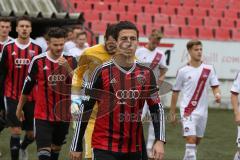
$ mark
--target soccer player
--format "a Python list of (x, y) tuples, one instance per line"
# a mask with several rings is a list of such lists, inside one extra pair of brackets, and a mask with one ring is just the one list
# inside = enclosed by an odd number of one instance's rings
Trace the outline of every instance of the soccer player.
[[(57, 160), (62, 146), (65, 142), (65, 138), (68, 132), (69, 124), (71, 116), (70, 109), (71, 82), (72, 76), (72, 69), (76, 67), (77, 63), (74, 57), (70, 56), (63, 55), (63, 49), (66, 35), (64, 30), (60, 28), (51, 28), (48, 32), (47, 37), (49, 38), (48, 41), (49, 50), (39, 55), (34, 57), (30, 64), (28, 72), (28, 76), (26, 78), (22, 92), (18, 105), (16, 114), (18, 119), (22, 120), (26, 116), (26, 112), (23, 113), (22, 109), (26, 102), (28, 96), (32, 91), (35, 85), (37, 86), (38, 90), (38, 95), (36, 99), (36, 104), (34, 113), (35, 125), (35, 132), (38, 155), (38, 160)], [(67, 84), (70, 86), (67, 88)]]
[[(115, 24), (112, 24), (108, 26), (107, 27), (104, 38), (105, 39), (105, 43), (103, 44), (99, 44), (92, 47), (86, 49), (83, 54), (80, 58), (78, 65), (78, 68), (75, 70), (72, 83), (73, 85), (73, 93), (75, 89), (76, 90), (76, 94), (72, 93), (72, 96), (73, 106), (75, 105), (77, 107), (76, 111), (78, 111), (79, 110), (77, 105), (79, 101), (81, 98), (79, 94), (79, 90), (78, 89), (82, 86), (83, 82), (83, 80), (88, 81), (88, 78), (95, 69), (96, 67), (101, 65), (103, 63), (111, 59), (112, 55), (116, 52), (116, 42), (113, 37), (115, 29)], [(91, 116), (86, 130), (85, 139), (85, 159), (92, 159), (92, 150), (91, 143), (92, 133), (94, 128), (95, 120), (97, 109), (97, 102), (95, 105)]]
[(238, 73), (233, 83), (233, 85), (231, 89), (231, 101), (234, 112), (235, 118), (235, 122), (237, 123), (238, 127), (238, 134), (236, 142), (237, 144), (238, 149), (235, 155), (234, 160), (240, 160), (240, 128), (239, 123), (240, 125), (240, 119), (239, 104), (238, 95), (240, 92), (240, 73)]
[(135, 61), (135, 53), (138, 43), (138, 31), (135, 25), (127, 21), (121, 21), (116, 26), (115, 34), (113, 38), (117, 40), (117, 50), (113, 58), (96, 69), (85, 90), (86, 95), (90, 97), (81, 103), (79, 119), (72, 143), (71, 147), (70, 158), (73, 160), (80, 160), (82, 156), (82, 140), (90, 115), (92, 109), (96, 101), (99, 103), (96, 121), (92, 137), (93, 159), (98, 160), (118, 160), (122, 159), (127, 160), (140, 160), (142, 156), (142, 150), (143, 138), (142, 140), (143, 130), (141, 120), (141, 113), (145, 100), (147, 101), (154, 120), (155, 142), (153, 147), (154, 159), (163, 159), (165, 138), (164, 119), (164, 113), (158, 94), (155, 76), (150, 68), (146, 67)]
[(180, 90), (183, 95), (180, 104), (180, 112), (183, 129), (183, 135), (186, 140), (186, 148), (184, 158), (184, 160), (196, 160), (197, 146), (200, 142), (201, 138), (203, 138), (207, 122), (208, 112), (208, 87), (211, 86), (216, 102), (220, 103), (221, 98), (218, 79), (214, 69), (212, 65), (209, 65), (202, 62), (202, 45), (201, 41), (197, 40), (192, 40), (187, 43), (187, 49), (190, 56), (190, 60), (188, 64), (179, 69), (177, 75), (176, 79), (176, 83), (173, 87), (173, 91), (171, 103), (170, 111), (172, 118), (172, 122), (176, 122), (176, 106)]
[[(166, 71), (167, 71), (166, 61), (165, 60), (165, 56), (158, 46), (162, 37), (163, 37), (162, 33), (159, 30), (153, 29), (151, 34), (149, 37), (149, 41), (145, 47), (138, 48), (135, 54), (137, 58), (140, 62), (144, 63), (153, 70), (154, 73), (159, 85), (164, 81)], [(147, 147), (147, 153), (149, 158), (153, 158), (152, 151), (152, 147), (155, 139), (154, 134), (154, 130), (152, 122), (151, 124), (150, 122), (148, 130)], [(149, 107), (146, 102), (145, 102), (142, 115), (142, 120), (148, 113), (149, 115)]]
[[(24, 111), (26, 112), (25, 120), (21, 123), (16, 116), (16, 110), (17, 106), (20, 96), (21, 92), (30, 62), (33, 56), (37, 55), (41, 52), (41, 48), (36, 44), (33, 41), (30, 37), (30, 34), (32, 30), (31, 21), (28, 17), (24, 16), (17, 19), (16, 24), (16, 32), (18, 33), (18, 37), (13, 41), (6, 44), (2, 52), (1, 62), (0, 60), (1, 75), (5, 77), (4, 89), (5, 105), (7, 109), (7, 114), (6, 116), (8, 125), (10, 128), (11, 133), (10, 144), (11, 156), (12, 160), (22, 159), (27, 159), (27, 154), (26, 149), (28, 145), (32, 143), (34, 139), (33, 130), (33, 121), (34, 103), (35, 97), (33, 92), (29, 95), (27, 103), (24, 107)], [(20, 137), (22, 130), (26, 130), (26, 134), (21, 144), (20, 143)], [(19, 155), (19, 148), (20, 150), (20, 156)]]

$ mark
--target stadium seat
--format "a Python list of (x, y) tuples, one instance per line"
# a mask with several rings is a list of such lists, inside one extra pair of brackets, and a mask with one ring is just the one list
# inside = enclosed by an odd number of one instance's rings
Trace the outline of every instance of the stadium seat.
[(182, 38), (195, 38), (196, 36), (196, 28), (194, 27), (188, 26), (186, 27), (181, 27), (180, 31), (182, 31), (180, 33), (182, 34), (180, 34)]
[(235, 27), (234, 22), (234, 20), (233, 19), (223, 18), (225, 19), (221, 19), (220, 22), (220, 27), (227, 28), (234, 28)]
[(141, 4), (145, 5), (150, 4), (150, 0), (135, 0), (135, 3)]
[(155, 24), (168, 25), (169, 23), (169, 17), (167, 15), (163, 14), (155, 14), (154, 17), (154, 22)]
[(152, 0), (152, 4), (160, 6), (165, 5), (165, 0)]
[(198, 27), (197, 31), (198, 29), (198, 33), (197, 37), (200, 39), (205, 39), (210, 40), (208, 39), (213, 39), (213, 29), (209, 27)]
[(94, 10), (97, 11), (95, 10), (100, 11), (108, 11), (108, 5), (107, 5), (102, 2), (98, 2), (100, 3), (93, 3), (94, 5)]
[(187, 22), (188, 26), (193, 26), (198, 27), (199, 26), (203, 26), (203, 19), (200, 17), (195, 17), (191, 16), (187, 18)]
[(212, 1), (210, 0), (199, 0), (201, 1), (197, 1), (197, 6), (200, 8), (211, 8), (212, 6)]
[(176, 15), (177, 11), (176, 7), (170, 6), (164, 6), (164, 5), (160, 7), (160, 10), (162, 14), (166, 14), (170, 16), (175, 15)]
[(170, 24), (172, 25), (185, 26), (186, 24), (186, 18), (183, 16), (173, 15), (175, 16), (171, 16), (170, 19)]
[(226, 40), (230, 40), (230, 34), (229, 29), (220, 28), (216, 28), (215, 30), (214, 28), (215, 34), (215, 39), (217, 40), (221, 40), (225, 41)]
[(228, 5), (229, 1), (230, 0), (213, 0), (213, 7), (217, 9), (226, 9), (229, 4)]
[(146, 27), (147, 26), (141, 23), (139, 25), (138, 23), (136, 24), (139, 31), (140, 36), (142, 36), (146, 34), (147, 33), (143, 33), (147, 31), (144, 31), (144, 27), (145, 29)]
[(179, 0), (165, 0), (165, 3), (166, 5), (178, 7), (178, 6), (182, 5), (181, 1)]
[(128, 4), (134, 3), (134, 1), (132, 0), (119, 0), (119, 3)]
[(103, 22), (98, 22), (92, 21), (92, 28), (91, 26), (92, 31), (96, 33), (101, 34), (105, 33), (106, 27), (107, 27), (107, 23), (106, 23), (102, 21)]
[(144, 5), (145, 11), (145, 13), (149, 13), (154, 14), (159, 13), (159, 6), (157, 5)]
[(137, 16), (133, 13), (127, 12), (129, 13), (121, 13), (120, 16), (120, 20), (127, 20), (132, 22), (136, 22), (135, 17)]
[(179, 27), (177, 26), (169, 25), (165, 25), (164, 27), (163, 34), (164, 32), (164, 37), (169, 38), (180, 38), (179, 29)]
[(221, 18), (223, 17), (224, 13), (222, 9), (210, 9), (209, 11), (209, 15), (210, 17)]
[(192, 8), (191, 7), (187, 7), (183, 6), (184, 7), (178, 7), (177, 10), (177, 15), (182, 16), (187, 16), (185, 17), (190, 16), (191, 16), (193, 12)]
[(207, 13), (206, 15), (207, 11), (205, 8), (198, 8), (194, 7), (193, 10), (193, 16), (204, 17), (206, 17)]
[(188, 7), (196, 7), (196, 1), (194, 0), (184, 0), (183, 2), (183, 6)]
[(239, 10), (240, 6), (240, 1), (238, 0), (233, 0), (229, 1), (229, 10), (232, 9)]
[(153, 23), (152, 18), (152, 14), (142, 13), (138, 13), (137, 16), (137, 22), (139, 22), (144, 23), (149, 25), (149, 24)]
[(209, 27), (209, 26), (218, 27), (219, 25), (219, 19), (211, 17), (208, 17), (204, 18), (204, 19), (203, 23), (204, 21), (204, 26)]
[(82, 12), (87, 10), (91, 10), (92, 8), (92, 3), (86, 3), (88, 2), (84, 3), (77, 3), (77, 8), (75, 8), (75, 12)]
[(117, 21), (117, 17), (116, 13), (108, 11), (104, 12), (102, 12), (101, 15), (101, 21), (104, 21), (113, 22)]
[(136, 4), (127, 4), (128, 12), (133, 13), (139, 13), (143, 12), (142, 5)]
[(96, 11), (92, 12), (94, 11), (88, 10), (90, 11), (84, 11), (84, 17), (86, 21), (99, 21), (100, 19), (100, 13)]
[(232, 29), (232, 40), (236, 41), (240, 41), (240, 29), (236, 28), (238, 29)]
[(112, 3), (111, 6), (111, 10), (112, 12), (121, 13), (122, 12), (126, 12), (125, 5), (126, 4), (116, 3)]
[(238, 10), (230, 9), (229, 10), (225, 10), (224, 13), (225, 20), (226, 19), (230, 19), (228, 18), (234, 19), (238, 19)]

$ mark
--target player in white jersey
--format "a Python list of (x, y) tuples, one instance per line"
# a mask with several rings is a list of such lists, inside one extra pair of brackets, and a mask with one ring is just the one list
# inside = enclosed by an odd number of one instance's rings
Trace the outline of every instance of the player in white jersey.
[(233, 107), (235, 118), (235, 122), (237, 123), (238, 127), (237, 126), (238, 132), (238, 134), (236, 142), (237, 144), (238, 149), (235, 155), (234, 160), (240, 160), (240, 115), (238, 95), (240, 92), (240, 73), (238, 73), (233, 83), (231, 90), (231, 102)]
[(190, 60), (187, 65), (179, 69), (177, 75), (176, 79), (176, 83), (173, 87), (173, 91), (171, 103), (170, 113), (172, 117), (172, 122), (176, 122), (176, 106), (180, 90), (182, 93), (182, 98), (180, 104), (180, 110), (181, 120), (183, 128), (183, 135), (186, 140), (186, 148), (185, 153), (184, 160), (196, 160), (196, 154), (197, 150), (196, 146), (200, 143), (201, 138), (203, 138), (206, 126), (208, 114), (208, 89), (211, 85), (216, 102), (220, 103), (221, 97), (218, 78), (212, 65), (207, 65), (202, 62), (202, 45), (201, 41), (196, 40), (192, 40), (187, 43), (187, 49), (190, 56)]
[[(138, 48), (135, 54), (137, 60), (145, 64), (152, 69), (154, 73), (159, 85), (164, 81), (165, 75), (165, 74), (167, 70), (166, 62), (164, 53), (162, 52), (158, 46), (163, 36), (163, 35), (159, 30), (153, 29), (152, 32), (149, 37), (149, 41), (146, 45), (145, 47)], [(155, 138), (154, 134), (154, 130), (152, 122), (150, 120), (149, 128), (148, 128), (147, 149), (147, 153), (149, 158), (153, 158), (152, 149), (152, 147), (154, 143)], [(147, 117), (148, 114), (150, 114), (148, 105), (145, 101), (144, 107), (142, 113), (142, 120)]]

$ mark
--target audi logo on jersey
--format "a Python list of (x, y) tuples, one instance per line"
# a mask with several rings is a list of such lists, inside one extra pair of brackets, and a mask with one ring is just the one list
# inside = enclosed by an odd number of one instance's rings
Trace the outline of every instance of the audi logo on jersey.
[(65, 81), (66, 77), (64, 74), (57, 74), (55, 75), (49, 75), (48, 77), (48, 81), (51, 82), (56, 82)]
[(30, 59), (18, 58), (16, 59), (14, 60), (16, 61), (14, 61), (16, 65), (29, 65), (30, 63)]
[(138, 99), (140, 95), (140, 92), (137, 90), (118, 90), (115, 95), (117, 95), (115, 96), (119, 99), (127, 100), (125, 99)]

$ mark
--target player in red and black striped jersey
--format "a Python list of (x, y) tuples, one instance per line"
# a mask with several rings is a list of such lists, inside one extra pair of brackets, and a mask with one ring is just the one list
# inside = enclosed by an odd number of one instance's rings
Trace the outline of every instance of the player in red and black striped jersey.
[(117, 23), (114, 38), (117, 42), (117, 51), (111, 60), (96, 69), (90, 81), (85, 89), (85, 94), (90, 97), (80, 103), (80, 114), (71, 147), (70, 158), (73, 160), (81, 160), (83, 147), (82, 146), (82, 140), (93, 107), (96, 101), (98, 102), (98, 111), (92, 138), (93, 156), (94, 154), (93, 160), (142, 160), (143, 130), (141, 119), (141, 114), (145, 99), (149, 106), (150, 111), (152, 115), (155, 134), (155, 143), (153, 147), (154, 158), (162, 160), (164, 152), (163, 145), (165, 141), (165, 132), (164, 111), (159, 99), (157, 86), (155, 77), (151, 69), (140, 64), (134, 60), (134, 54), (137, 47), (138, 31), (135, 25), (127, 21)]
[[(34, 138), (33, 131), (33, 118), (34, 102), (34, 98), (33, 94), (29, 96), (28, 103), (24, 106), (24, 110), (28, 113), (25, 120), (21, 123), (16, 116), (16, 110), (18, 102), (27, 72), (32, 57), (41, 53), (41, 48), (32, 41), (30, 37), (30, 34), (32, 30), (31, 21), (28, 17), (20, 17), (16, 22), (16, 32), (18, 33), (18, 37), (13, 41), (10, 42), (5, 45), (2, 54), (0, 64), (1, 71), (1, 75), (4, 76), (4, 91), (5, 105), (7, 109), (7, 122), (11, 129), (11, 135), (10, 144), (11, 156), (13, 160), (18, 159), (19, 155), (19, 149), (21, 149), (20, 156), (23, 157), (27, 157), (25, 150), (28, 145), (33, 142)], [(21, 127), (26, 130), (26, 134), (21, 145), (20, 143)]]
[(46, 52), (34, 57), (31, 62), (22, 92), (21, 98), (20, 98), (16, 114), (19, 119), (23, 119), (25, 114), (22, 113), (22, 108), (27, 100), (27, 96), (31, 93), (35, 85), (37, 86), (38, 90), (38, 95), (36, 98), (36, 102), (34, 115), (35, 121), (35, 129), (36, 140), (38, 152), (38, 156), (39, 160), (57, 160), (62, 146), (65, 142), (65, 136), (67, 135), (71, 116), (70, 108), (71, 102), (71, 91), (72, 69), (76, 68), (77, 64), (76, 59), (71, 56), (64, 55), (63, 50), (66, 34), (64, 29), (58, 28), (51, 28), (48, 32), (48, 44), (49, 50)]

